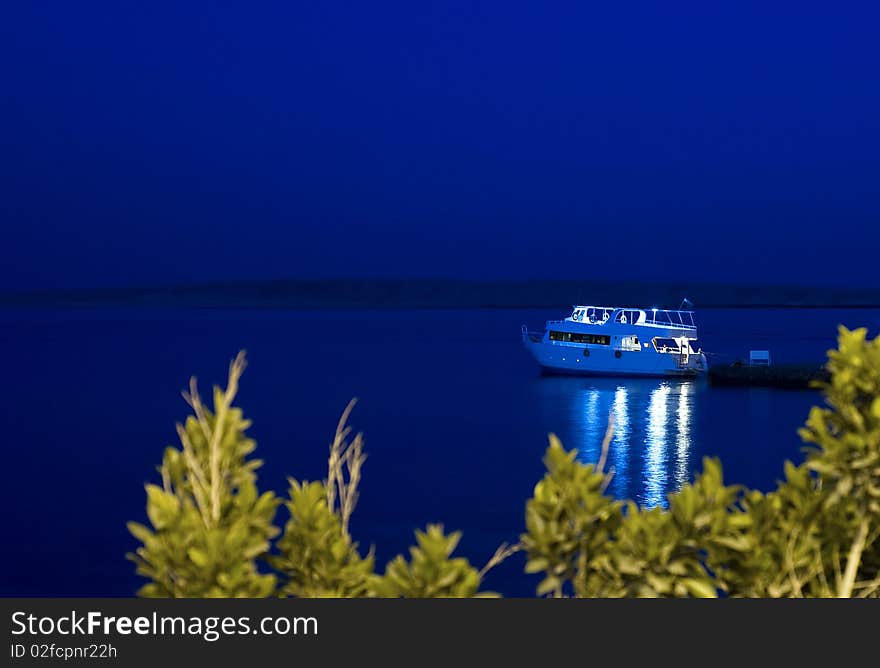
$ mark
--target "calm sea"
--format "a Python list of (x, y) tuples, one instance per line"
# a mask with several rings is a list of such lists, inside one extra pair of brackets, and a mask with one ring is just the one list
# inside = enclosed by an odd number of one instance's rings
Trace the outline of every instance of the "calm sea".
[[(524, 503), (541, 474), (548, 432), (554, 432), (586, 461), (595, 461), (610, 412), (618, 425), (608, 459), (616, 472), (609, 492), (648, 505), (665, 504), (665, 496), (693, 477), (705, 455), (723, 458), (726, 480), (766, 489), (776, 484), (785, 458), (799, 460), (802, 445), (795, 431), (820, 397), (812, 391), (713, 388), (697, 382), (542, 377), (520, 343), (520, 324), (538, 328), (559, 311), (486, 310), (448, 311), (73, 311), (0, 313), (0, 338), (5, 352), (2, 397), (4, 548), (0, 554), (0, 595), (129, 596), (140, 584), (124, 554), (136, 546), (124, 527), (127, 520), (145, 520), (143, 483), (154, 480), (164, 445), (175, 443), (174, 423), (188, 414), (180, 392), (194, 373), (204, 389), (224, 381), (228, 360), (241, 348), (248, 350), (248, 364), (238, 402), (253, 421), (251, 432), (266, 463), (260, 473), (260, 488), (286, 492), (286, 477), (322, 479), (327, 448), (339, 414), (351, 397), (360, 398), (351, 422), (365, 434), (368, 460), (352, 531), (364, 550), (373, 544), (381, 566), (411, 543), (413, 529), (437, 522), (464, 532), (459, 551), (480, 567), (502, 541), (515, 541), (523, 528)], [(840, 323), (878, 330), (880, 313), (864, 310), (726, 310), (700, 311), (702, 346), (715, 354), (711, 361), (726, 365), (752, 348), (770, 349), (776, 362), (822, 362)], [(538, 578), (522, 574), (523, 558), (518, 554), (488, 577), (487, 586), (508, 595), (531, 596)]]

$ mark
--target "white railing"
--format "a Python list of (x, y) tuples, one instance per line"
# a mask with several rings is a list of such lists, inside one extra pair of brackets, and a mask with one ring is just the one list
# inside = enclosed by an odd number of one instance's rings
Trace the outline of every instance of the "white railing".
[(543, 338), (543, 333), (530, 331), (526, 325), (522, 325), (521, 328), (523, 340), (524, 342), (541, 343)]
[[(596, 324), (619, 321), (621, 314), (626, 315), (628, 324), (660, 326), (691, 330), (697, 329), (693, 311), (661, 309), (647, 309), (628, 307), (603, 307), (579, 305), (574, 308), (573, 314), (578, 314), (579, 318), (574, 321)], [(560, 323), (564, 321), (548, 321), (548, 325)]]
[(696, 325), (693, 311), (651, 309), (645, 311), (646, 317), (644, 324), (675, 327), (686, 329), (696, 329)]

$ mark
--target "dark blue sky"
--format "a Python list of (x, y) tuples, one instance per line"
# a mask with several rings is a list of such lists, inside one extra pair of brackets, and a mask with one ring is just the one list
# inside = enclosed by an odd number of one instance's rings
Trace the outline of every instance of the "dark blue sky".
[(880, 285), (880, 54), (877, 11), (836, 4), (720, 3), (466, 2), (132, 2), (106, 2), (22, 2), (4, 7), (0, 26), (0, 193), (3, 239), (0, 249), (0, 285), (7, 289), (132, 285), (221, 279), (338, 276), (538, 277)]

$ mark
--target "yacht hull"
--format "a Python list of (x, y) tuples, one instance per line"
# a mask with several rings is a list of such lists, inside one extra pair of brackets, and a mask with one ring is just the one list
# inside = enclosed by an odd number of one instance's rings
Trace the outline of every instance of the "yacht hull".
[(658, 353), (650, 349), (631, 351), (603, 349), (581, 345), (563, 345), (552, 342), (537, 342), (527, 339), (524, 344), (540, 366), (543, 372), (549, 374), (592, 376), (637, 377), (698, 377), (704, 375), (708, 367), (704, 353), (689, 354), (685, 359), (678, 355)]

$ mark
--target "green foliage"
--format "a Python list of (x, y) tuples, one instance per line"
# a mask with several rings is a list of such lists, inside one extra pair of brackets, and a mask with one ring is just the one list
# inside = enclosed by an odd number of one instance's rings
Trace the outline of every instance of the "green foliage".
[(798, 466), (785, 462), (785, 480), (772, 492), (766, 494), (756, 491), (746, 491), (739, 502), (741, 523), (733, 535), (740, 545), (738, 550), (716, 550), (711, 555), (710, 563), (720, 574), (730, 595), (740, 597), (811, 597), (832, 595), (824, 574), (823, 555), (823, 540), (816, 521), (821, 515), (821, 497), (817, 492), (817, 482), (805, 466)]
[(835, 588), (839, 596), (860, 595), (880, 595), (880, 468), (880, 335), (872, 341), (867, 341), (865, 328), (849, 331), (842, 326), (839, 331), (839, 348), (829, 352), (830, 381), (821, 384), (829, 406), (825, 408), (814, 407), (801, 434), (804, 440), (817, 446), (808, 453), (806, 467), (819, 477), (818, 492), (823, 498), (816, 522), (823, 539), (831, 545), (831, 552), (823, 555), (826, 563), (831, 560), (835, 576)]
[(622, 521), (621, 506), (604, 495), (604, 476), (591, 465), (583, 465), (576, 461), (576, 451), (566, 452), (555, 435), (550, 435), (550, 444), (544, 458), (547, 473), (535, 488), (533, 497), (526, 504), (526, 532), (520, 539), (527, 554), (526, 573), (544, 572), (544, 578), (538, 586), (538, 595), (553, 594), (559, 597), (568, 592), (564, 587), (574, 581), (576, 573), (580, 574), (578, 580), (582, 588), (591, 587), (587, 575), (596, 569), (596, 563), (604, 558), (606, 545)]
[(278, 542), (279, 556), (271, 558), (270, 563), (287, 577), (280, 594), (297, 597), (330, 597), (347, 598), (368, 596), (374, 578), (374, 561), (372, 555), (362, 558), (347, 532), (343, 529), (340, 516), (328, 506), (325, 485), (319, 482), (303, 483), (291, 480), (288, 507), (290, 517), (282, 537)]
[(375, 582), (374, 592), (377, 596), (391, 598), (461, 598), (494, 596), (489, 593), (479, 591), (482, 575), (464, 559), (451, 557), (461, 538), (460, 531), (446, 535), (441, 525), (428, 525), (426, 532), (416, 531), (417, 546), (411, 547), (409, 563), (400, 554), (388, 565), (384, 576)]
[(800, 467), (786, 462), (784, 479), (772, 493), (748, 492), (740, 504), (750, 523), (742, 535), (750, 549), (717, 561), (725, 566), (731, 594), (739, 596), (779, 597), (880, 596), (880, 451), (880, 337), (867, 342), (865, 329), (851, 331), (840, 327), (838, 349), (829, 351), (830, 381), (818, 384), (824, 391), (828, 407), (813, 407), (800, 435), (809, 445), (805, 462)]
[(851, 331), (840, 327), (838, 349), (829, 351), (830, 381), (818, 384), (824, 391), (828, 406), (813, 408), (800, 434), (809, 445), (805, 462), (800, 467), (786, 462), (784, 481), (770, 494), (748, 492), (741, 505), (751, 522), (743, 537), (751, 547), (739, 555), (730, 555), (725, 565), (732, 595), (747, 596), (877, 596), (880, 592), (880, 441), (880, 337), (867, 342), (865, 329)]
[(737, 513), (730, 513), (737, 496), (737, 489), (723, 486), (720, 463), (706, 459), (704, 472), (696, 482), (670, 497), (670, 510), (655, 509), (643, 510), (631, 502), (623, 505), (606, 497), (603, 490), (609, 478), (590, 465), (577, 462), (575, 451), (565, 452), (558, 440), (552, 435), (545, 459), (548, 471), (527, 504), (526, 517), (527, 532), (521, 538), (527, 554), (526, 572), (544, 572), (544, 578), (538, 586), (538, 595), (601, 597), (715, 596), (724, 585), (704, 566), (708, 547), (727, 550), (742, 547), (732, 530), (743, 522)]
[(704, 565), (708, 551), (740, 548), (730, 531), (740, 520), (738, 514), (730, 512), (738, 492), (737, 488), (723, 486), (720, 462), (706, 458), (703, 472), (693, 484), (670, 496), (668, 512), (656, 507), (645, 511), (632, 502), (628, 503), (617, 531), (603, 545), (602, 555), (579, 572), (575, 580), (575, 591), (580, 596), (625, 597), (715, 597), (724, 584)]
[(287, 508), (290, 514), (283, 536), (278, 542), (278, 555), (270, 558), (270, 563), (282, 574), (283, 583), (279, 593), (284, 596), (305, 597), (362, 597), (371, 595), (373, 584), (376, 578), (372, 553), (362, 559), (348, 531), (348, 522), (357, 500), (361, 468), (365, 460), (362, 435), (358, 434), (349, 441), (350, 429), (346, 423), (355, 403), (353, 399), (346, 408), (338, 423), (328, 458), (328, 477), (326, 482), (299, 483), (291, 478)]
[(258, 572), (256, 560), (269, 551), (271, 539), (278, 533), (273, 521), (278, 502), (272, 492), (258, 494), (255, 471), (262, 462), (246, 459), (255, 449), (255, 442), (244, 435), (250, 424), (232, 404), (245, 362), (242, 354), (230, 366), (228, 387), (225, 391), (215, 388), (213, 413), (202, 404), (193, 378), (190, 394), (186, 396), (195, 413), (177, 428), (182, 448), (167, 447), (161, 467), (162, 486), (147, 484), (147, 513), (152, 529), (134, 522), (128, 523), (129, 530), (142, 544), (130, 558), (136, 563), (138, 573), (152, 580), (138, 594), (147, 597), (263, 597), (272, 594), (276, 585), (275, 576)]

